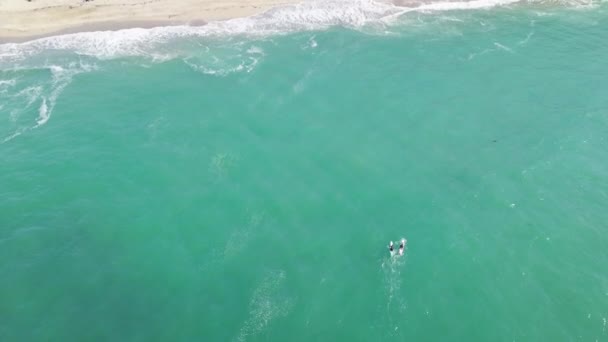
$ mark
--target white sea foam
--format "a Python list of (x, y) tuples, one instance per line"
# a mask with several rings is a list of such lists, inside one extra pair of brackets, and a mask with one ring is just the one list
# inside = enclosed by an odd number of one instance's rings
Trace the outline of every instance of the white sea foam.
[(232, 73), (239, 72), (251, 72), (265, 56), (265, 52), (260, 46), (251, 44), (251, 42), (239, 41), (217, 42), (213, 41), (200, 49), (196, 48), (190, 51), (187, 57), (182, 57), (182, 61), (189, 66), (195, 71), (210, 75), (225, 76)]
[(49, 112), (46, 100), (44, 97), (41, 105), (39, 109), (39, 116), (36, 122), (38, 126), (45, 124), (48, 121), (49, 117)]
[(248, 54), (256, 55), (264, 55), (264, 50), (262, 48), (255, 46), (251, 46), (247, 51)]
[(259, 213), (253, 212), (255, 213), (251, 213), (248, 222), (241, 228), (237, 229), (232, 232), (228, 240), (225, 245), (224, 252), (224, 259), (227, 260), (238, 256), (247, 246), (254, 232), (256, 232), (259, 228), (263, 222), (264, 218), (264, 213), (260, 212)]
[(386, 23), (396, 22), (395, 20), (404, 15), (411, 12), (442, 12), (462, 10), (470, 10), (490, 8), (501, 6), (506, 6), (520, 2), (520, 0), (473, 0), (471, 1), (442, 1), (426, 3), (416, 7), (405, 7), (393, 14), (386, 16), (381, 19)]
[[(472, 60), (477, 57), (480, 56), (490, 53), (493, 53), (499, 51), (503, 51), (514, 54), (516, 53), (516, 51), (509, 47), (494, 41), (493, 46), (496, 48), (487, 48), (480, 51), (479, 52), (471, 53), (468, 55), (467, 60)], [(517, 44), (522, 45), (526, 43), (527, 41), (523, 43), (521, 42)], [(525, 39), (529, 39), (530, 35), (529, 37)]]
[(26, 129), (20, 129), (14, 132), (10, 135), (6, 137), (2, 140), (2, 143), (6, 143), (6, 142), (10, 141), (15, 138), (22, 134)]
[(309, 40), (309, 41), (311, 49), (312, 48), (316, 48), (318, 45), (318, 44), (314, 38), (314, 37)]
[(534, 34), (534, 31), (530, 31), (525, 38), (518, 42), (518, 45), (526, 45), (530, 40)]
[(388, 257), (382, 259), (381, 268), (386, 295), (385, 311), (391, 324), (400, 324), (397, 322), (392, 322), (392, 318), (395, 313), (397, 313), (396, 318), (408, 308), (405, 299), (401, 293), (401, 288), (403, 277), (402, 271), (403, 271), (405, 267), (407, 254), (401, 255), (392, 252)]
[(4, 80), (0, 79), (0, 95), (3, 94), (7, 93), (9, 89), (15, 85), (16, 80), (14, 79)]
[(14, 95), (13, 97), (19, 98), (20, 97), (25, 97), (27, 102), (26, 101), (25, 108), (27, 108), (33, 104), (39, 97), (42, 91), (43, 90), (41, 86), (37, 85), (33, 86), (31, 86), (23, 89)]
[(285, 296), (285, 281), (286, 277), (285, 272), (281, 271), (272, 272), (268, 274), (254, 292), (249, 305), (250, 310), (248, 318), (243, 325), (235, 339), (237, 341), (246, 341), (248, 337), (257, 335), (263, 331), (274, 319), (286, 316), (294, 305), (290, 298)]
[(316, 40), (316, 35), (312, 35), (308, 40), (306, 44), (302, 46), (302, 49), (305, 50), (310, 49), (314, 49), (318, 47), (318, 43)]
[(11, 87), (15, 85), (16, 81), (15, 79), (11, 79), (5, 80), (0, 79), (0, 89), (3, 89)]
[(39, 115), (36, 121), (36, 125), (32, 128), (38, 127), (47, 123), (51, 116), (54, 107), (59, 96), (65, 88), (72, 80), (75, 75), (85, 72), (89, 72), (97, 68), (93, 65), (73, 62), (69, 64), (66, 68), (56, 65), (49, 66), (52, 76), (52, 83), (47, 97), (43, 97), (42, 103), (39, 108)]
[(495, 46), (501, 50), (506, 51), (510, 53), (514, 53), (514, 51), (510, 48), (509, 47), (504, 45), (497, 42), (494, 42), (494, 46)]
[[(12, 125), (6, 128), (12, 132), (2, 140), (3, 143), (11, 140), (29, 130), (34, 129), (48, 123), (51, 116), (57, 100), (67, 85), (70, 84), (75, 75), (85, 72), (89, 72), (96, 69), (95, 65), (83, 63), (79, 61), (69, 63), (63, 66), (57, 65), (47, 65), (40, 67), (34, 67), (29, 69), (41, 73), (36, 84), (31, 85), (24, 88), (17, 82), (11, 82), (10, 87), (10, 91), (4, 92), (3, 97), (4, 105), (8, 104), (8, 108), (12, 108), (9, 113), (9, 121)], [(13, 72), (28, 68), (24, 67), (16, 67), (10, 70)], [(36, 114), (36, 118), (31, 116)], [(36, 107), (32, 108), (35, 103)]]
[(400, 7), (390, 3), (367, 0), (312, 0), (293, 5), (274, 8), (261, 14), (250, 17), (214, 22), (198, 27), (182, 26), (162, 27), (147, 29), (138, 28), (114, 31), (78, 33), (44, 38), (20, 44), (0, 44), (0, 65), (14, 63), (43, 51), (54, 50), (68, 50), (80, 55), (88, 55), (103, 59), (131, 56), (142, 56), (159, 61), (180, 57), (180, 52), (173, 49), (161, 49), (166, 43), (176, 38), (216, 37), (221, 38), (238, 35), (260, 37), (298, 31), (318, 30), (333, 26), (342, 26), (356, 29), (375, 24), (385, 25), (405, 14), (412, 11), (425, 12), (488, 8), (516, 3), (520, 0), (482, 0), (433, 2), (414, 7)]
[(521, 0), (474, 0), (470, 1), (456, 1), (438, 2), (434, 2), (417, 7), (416, 9), (422, 11), (442, 11), (465, 10), (491, 8), (499, 6), (503, 6), (519, 2)]

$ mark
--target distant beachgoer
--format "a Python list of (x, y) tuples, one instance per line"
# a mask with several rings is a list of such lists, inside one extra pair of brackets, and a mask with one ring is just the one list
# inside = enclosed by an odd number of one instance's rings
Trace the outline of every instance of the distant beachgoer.
[(393, 241), (390, 241), (389, 245), (388, 247), (390, 252), (393, 252), (394, 248), (393, 245)]

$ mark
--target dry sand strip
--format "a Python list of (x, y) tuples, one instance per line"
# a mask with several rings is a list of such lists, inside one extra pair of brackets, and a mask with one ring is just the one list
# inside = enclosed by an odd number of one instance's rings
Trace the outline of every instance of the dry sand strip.
[(265, 11), (272, 7), (301, 2), (296, 0), (135, 0), (0, 0), (0, 42), (21, 41), (49, 35), (86, 31), (118, 29), (134, 27), (149, 27), (187, 24), (192, 25), (200, 25), (210, 21), (222, 20), (253, 15)]

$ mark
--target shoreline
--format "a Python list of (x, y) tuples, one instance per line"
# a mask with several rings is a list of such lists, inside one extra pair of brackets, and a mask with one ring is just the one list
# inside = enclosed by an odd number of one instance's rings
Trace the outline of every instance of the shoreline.
[[(148, 29), (159, 27), (182, 26), (189, 26), (194, 27), (206, 25), (209, 22), (202, 20), (182, 21), (162, 20), (134, 20), (132, 21), (104, 21), (89, 23), (77, 24), (77, 25), (46, 33), (23, 36), (0, 36), (0, 44), (13, 43), (22, 43), (39, 39), (57, 36), (80, 33), (108, 31), (116, 31), (135, 28)], [(224, 20), (232, 19), (231, 17)]]
[[(22, 43), (48, 37), (87, 32), (114, 31), (137, 28), (148, 29), (158, 27), (185, 26), (198, 27), (209, 23), (258, 15), (274, 8), (296, 6), (317, 0), (0, 0), (0, 44), (15, 43)], [(500, 6), (508, 6), (523, 0), (376, 0), (372, 2), (401, 9), (387, 12), (389, 17), (412, 11), (435, 11), (468, 10)], [(317, 18), (313, 8), (311, 16), (314, 23)], [(370, 11), (373, 18), (375, 8)], [(345, 12), (347, 17), (353, 14)]]
[[(55, 31), (46, 33), (24, 36), (0, 36), (0, 44), (13, 43), (22, 43), (39, 39), (70, 34), (91, 32), (110, 31), (115, 31), (138, 28), (147, 29), (159, 27), (182, 26), (190, 26), (192, 27), (203, 26), (207, 24), (207, 22), (203, 20), (195, 20), (184, 22), (180, 21), (162, 20), (135, 20), (133, 21), (104, 21), (80, 24)], [(228, 18), (228, 20), (233, 18)]]
[(259, 14), (272, 8), (302, 2), (298, 0), (238, 0), (227, 3), (218, 3), (219, 0), (93, 0), (86, 2), (79, 0), (36, 0), (29, 2), (22, 0), (8, 0), (0, 4), (0, 44), (9, 43), (20, 43), (47, 37), (84, 32), (111, 31), (134, 28), (148, 28), (168, 26), (202, 26), (212, 21), (226, 20)]

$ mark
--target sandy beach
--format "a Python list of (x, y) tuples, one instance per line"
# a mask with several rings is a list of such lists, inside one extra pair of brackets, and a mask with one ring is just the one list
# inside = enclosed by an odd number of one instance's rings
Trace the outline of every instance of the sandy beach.
[(85, 31), (117, 29), (133, 27), (148, 27), (168, 25), (200, 25), (210, 21), (221, 20), (252, 15), (266, 10), (272, 7), (298, 2), (298, 0), (235, 0), (231, 1), (211, 0), (43, 0), (0, 0), (0, 42), (15, 41), (21, 41), (48, 35)]

